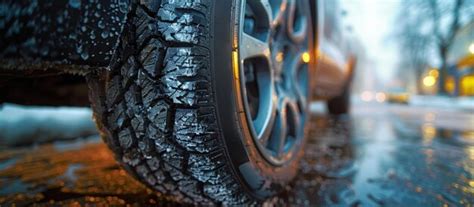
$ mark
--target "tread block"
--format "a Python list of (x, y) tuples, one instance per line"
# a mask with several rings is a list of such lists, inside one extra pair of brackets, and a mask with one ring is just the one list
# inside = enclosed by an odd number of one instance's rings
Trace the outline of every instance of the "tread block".
[(137, 66), (137, 64), (133, 56), (132, 56), (127, 59), (127, 61), (122, 65), (121, 69), (122, 81), (122, 86), (127, 87), (133, 79), (136, 74)]
[(166, 102), (162, 101), (159, 101), (158, 103), (153, 106), (152, 106), (147, 109), (147, 116), (153, 125), (154, 126), (164, 132), (168, 131), (169, 123), (170, 111), (169, 106)]
[(157, 24), (158, 24), (157, 20), (150, 16), (140, 7), (137, 8), (135, 19), (134, 17), (133, 21), (135, 30), (134, 35), (136, 45), (135, 46), (141, 47), (146, 41), (148, 39), (152, 36), (156, 36), (160, 35), (157, 29)]
[(155, 173), (154, 171), (154, 175), (158, 182), (158, 183), (162, 183), (168, 178), (164, 175), (163, 171), (159, 170), (158, 169)]
[(111, 112), (107, 120), (108, 123), (107, 124), (112, 130), (116, 130), (122, 128), (124, 124), (126, 118), (124, 113), (124, 109), (119, 105), (115, 105), (114, 108), (114, 110), (111, 110)]
[(161, 143), (155, 142), (155, 147), (157, 151), (161, 153), (161, 157), (163, 161), (172, 166), (176, 168), (182, 168), (183, 165), (186, 160), (185, 160), (183, 152), (174, 145), (166, 142)]
[(208, 76), (209, 58), (208, 51), (205, 49), (197, 47), (181, 47), (179, 48), (169, 48), (165, 57), (166, 62), (164, 68), (165, 75), (160, 79), (164, 84), (164, 92), (172, 99), (174, 103), (181, 104), (186, 104), (192, 106), (199, 103), (201, 104), (209, 101), (209, 83)]
[(199, 184), (198, 181), (189, 179), (187, 180), (182, 180), (178, 181), (178, 189), (185, 194), (191, 197), (195, 200), (195, 202), (201, 203), (203, 205), (210, 205), (213, 203), (206, 198), (205, 199), (204, 195), (197, 193), (195, 189), (197, 189)]
[(109, 83), (107, 87), (108, 87), (106, 96), (106, 103), (108, 108), (112, 108), (113, 105), (118, 102), (119, 97), (121, 92), (121, 77), (119, 76), (114, 76)]
[(183, 134), (194, 134), (198, 135), (203, 134), (207, 132), (207, 126), (203, 123), (198, 120), (198, 117), (197, 110), (193, 109), (178, 109), (176, 112), (176, 116), (174, 126), (174, 131)]
[(143, 104), (149, 106), (159, 98), (160, 98), (161, 94), (162, 94), (158, 86), (151, 81), (147, 80), (143, 80), (142, 85), (143, 89), (142, 87), (141, 93)]
[(121, 146), (122, 147), (126, 149), (130, 148), (132, 146), (133, 142), (132, 133), (134, 132), (128, 128), (125, 129), (120, 131), (118, 135), (119, 142)]
[(150, 185), (155, 185), (157, 180), (156, 180), (155, 176), (151, 173), (146, 164), (141, 164), (137, 166), (136, 165), (135, 169), (138, 175), (144, 179)]
[(195, 178), (202, 182), (208, 182), (212, 184), (218, 184), (221, 180), (222, 176), (219, 172), (219, 168), (223, 167), (224, 162), (220, 154), (212, 158), (208, 156), (195, 154), (191, 154), (188, 159), (188, 170), (192, 175)]
[(181, 43), (185, 43), (198, 44), (200, 45), (208, 41), (205, 37), (206, 28), (201, 25), (186, 25), (186, 22), (191, 21), (185, 17), (180, 17), (179, 21), (174, 23), (162, 23), (158, 24), (158, 29), (166, 41), (171, 41)]
[(145, 125), (144, 120), (141, 116), (137, 116), (131, 119), (131, 125), (134, 130), (136, 138), (137, 137), (143, 137), (145, 134), (146, 130), (145, 129)]
[(126, 115), (129, 117), (137, 117), (141, 115), (143, 110), (143, 107), (139, 99), (139, 91), (138, 86), (137, 86), (133, 84), (129, 88), (125, 93), (124, 96), (125, 104), (126, 108), (125, 109)]
[(142, 157), (140, 153), (135, 149), (132, 148), (124, 153), (123, 152), (122, 158), (122, 162), (129, 165), (133, 167), (133, 166), (137, 166), (141, 161)]
[(201, 45), (208, 45), (208, 29), (209, 21), (207, 18), (209, 1), (185, 0), (176, 1), (172, 0), (165, 0), (162, 2), (162, 6), (157, 15), (160, 20), (158, 24), (157, 30), (160, 31), (165, 40), (173, 42), (185, 43), (189, 43)]
[(155, 13), (157, 12), (161, 4), (161, 1), (159, 0), (140, 0), (140, 5), (143, 5), (146, 9), (147, 7), (148, 11)]
[(209, 128), (204, 121), (204, 119), (200, 120), (198, 116), (198, 111), (189, 109), (177, 109), (175, 117), (174, 129), (173, 129), (176, 142), (188, 150), (202, 153), (211, 152), (217, 149), (218, 144), (217, 139), (217, 134), (213, 132)]
[(153, 157), (149, 159), (148, 158), (146, 162), (149, 168), (153, 171), (155, 171), (159, 169), (160, 165), (160, 161), (157, 157)]
[(152, 77), (156, 77), (159, 73), (159, 68), (161, 68), (161, 56), (164, 56), (164, 52), (163, 48), (161, 44), (158, 40), (153, 38), (150, 41), (141, 51), (139, 55), (140, 61), (143, 67)]
[(154, 152), (154, 142), (148, 139), (140, 139), (138, 142), (138, 148), (141, 152), (145, 159), (149, 159), (153, 157), (154, 155), (153, 150)]

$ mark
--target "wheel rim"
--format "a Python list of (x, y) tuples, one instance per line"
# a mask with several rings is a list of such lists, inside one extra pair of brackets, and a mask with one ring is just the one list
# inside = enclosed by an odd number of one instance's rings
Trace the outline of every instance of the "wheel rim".
[(296, 0), (243, 0), (241, 7), (241, 12), (239, 34), (239, 77), (241, 81), (243, 101), (247, 120), (253, 139), (260, 153), (272, 164), (281, 165), (289, 161), (297, 154), (304, 136), (304, 127), (306, 120), (306, 114), (308, 91), (308, 71), (310, 36), (310, 23), (309, 6), (306, 1)]

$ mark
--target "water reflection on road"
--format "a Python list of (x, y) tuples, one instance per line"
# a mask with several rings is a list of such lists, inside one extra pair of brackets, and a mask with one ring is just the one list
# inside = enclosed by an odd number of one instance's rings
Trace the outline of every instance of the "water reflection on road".
[[(474, 112), (419, 109), (403, 106), (394, 106), (377, 105), (356, 107), (352, 116), (331, 117), (317, 112), (312, 119), (308, 142), (305, 151), (305, 156), (301, 163), (301, 171), (294, 182), (281, 194), (269, 200), (266, 204), (283, 206), (441, 206), (445, 204), (452, 206), (473, 206), (474, 198)], [(37, 202), (47, 205), (84, 204), (114, 205), (131, 204), (145, 205), (160, 204), (176, 204), (171, 198), (152, 192), (141, 185), (119, 168), (106, 148), (97, 138), (71, 142), (61, 142), (29, 148), (6, 149), (0, 152), (0, 205), (9, 204), (27, 205)]]
[[(405, 106), (394, 106), (374, 105), (356, 109), (351, 117), (332, 117), (322, 114), (316, 114), (302, 166), (302, 173), (287, 192), (272, 201), (281, 204), (287, 204), (327, 206), (380, 206), (384, 205), (393, 206), (441, 206), (445, 204), (452, 206), (472, 206), (474, 202), (474, 128), (474, 112), (454, 111), (447, 112), (416, 109)], [(450, 116), (458, 125), (466, 125), (453, 130), (436, 127), (446, 125), (438, 124), (434, 113), (438, 117)]]

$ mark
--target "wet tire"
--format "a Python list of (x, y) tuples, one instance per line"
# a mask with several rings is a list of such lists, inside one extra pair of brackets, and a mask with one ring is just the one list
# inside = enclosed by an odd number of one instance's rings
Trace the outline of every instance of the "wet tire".
[(232, 49), (233, 13), (236, 7), (232, 1), (193, 0), (142, 1), (133, 3), (123, 34), (110, 69), (95, 72), (87, 76), (94, 117), (103, 138), (118, 160), (131, 175), (154, 190), (169, 195), (180, 202), (203, 205), (225, 204), (230, 205), (244, 205), (255, 204), (281, 191), (296, 174), (298, 161), (302, 154), (301, 150), (296, 151), (292, 159), (283, 165), (275, 166), (265, 160), (254, 145), (247, 126), (242, 120), (243, 115), (238, 106), (239, 88), (234, 84), (235, 74), (232, 68)]
[(329, 113), (333, 115), (337, 115), (348, 114), (350, 111), (350, 88), (348, 87), (346, 87), (343, 92), (342, 94), (327, 101), (327, 108)]

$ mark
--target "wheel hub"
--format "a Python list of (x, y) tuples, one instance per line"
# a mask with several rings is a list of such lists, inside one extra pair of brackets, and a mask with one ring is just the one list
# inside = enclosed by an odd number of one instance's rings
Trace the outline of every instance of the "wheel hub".
[(293, 158), (300, 146), (304, 135), (304, 126), (306, 119), (305, 113), (307, 104), (308, 70), (308, 60), (300, 58), (308, 52), (311, 38), (310, 31), (309, 6), (306, 1), (298, 0), (248, 0), (243, 2), (241, 10), (239, 40), (240, 78), (243, 88), (242, 92), (246, 114), (253, 138), (259, 151), (269, 162), (275, 165), (281, 165)]

